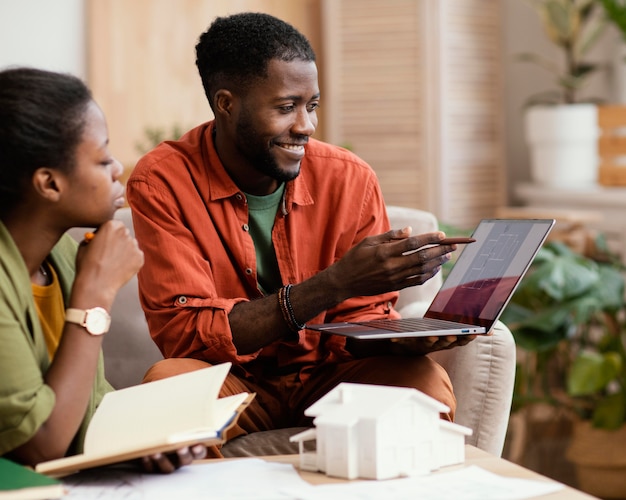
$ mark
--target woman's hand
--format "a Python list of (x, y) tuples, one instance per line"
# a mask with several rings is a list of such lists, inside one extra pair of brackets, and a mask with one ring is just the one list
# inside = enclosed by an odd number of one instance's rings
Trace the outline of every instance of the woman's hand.
[(76, 267), (76, 275), (70, 302), (71, 306), (85, 309), (90, 307), (99, 306), (109, 310), (120, 288), (136, 274), (143, 264), (144, 260), (143, 253), (139, 248), (137, 242), (128, 229), (120, 220), (110, 220), (102, 225), (90, 241), (85, 240), (81, 245), (77, 254)]
[(167, 474), (173, 472), (183, 466), (191, 464), (195, 460), (199, 460), (205, 458), (207, 453), (205, 445), (201, 444), (182, 448), (173, 453), (165, 454), (160, 453), (140, 458), (142, 468), (145, 472), (152, 473), (158, 473)]

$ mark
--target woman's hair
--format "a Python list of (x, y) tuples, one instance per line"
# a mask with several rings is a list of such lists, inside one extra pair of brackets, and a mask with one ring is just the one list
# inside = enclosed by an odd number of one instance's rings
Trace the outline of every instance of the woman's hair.
[(243, 91), (258, 79), (267, 77), (267, 67), (270, 60), (275, 59), (286, 61), (301, 60), (314, 62), (316, 58), (309, 41), (293, 26), (271, 15), (260, 13), (247, 12), (216, 18), (207, 31), (201, 35), (196, 46), (196, 62), (206, 95), (212, 108), (214, 93), (221, 88), (226, 88)]
[(34, 172), (41, 167), (50, 167), (69, 172), (74, 166), (75, 152), (83, 134), (86, 108), (92, 99), (91, 92), (83, 82), (75, 76), (31, 68), (12, 68), (0, 71), (0, 215), (4, 214), (21, 201)]

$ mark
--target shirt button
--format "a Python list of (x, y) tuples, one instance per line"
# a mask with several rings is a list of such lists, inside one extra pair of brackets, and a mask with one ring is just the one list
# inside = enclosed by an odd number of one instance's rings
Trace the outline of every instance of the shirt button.
[(247, 275), (251, 275), (253, 272), (254, 271), (250, 268), (246, 268), (245, 271), (245, 272)]
[(241, 201), (243, 198), (242, 194), (241, 193), (237, 193), (235, 196), (237, 200)]
[(245, 232), (248, 232), (249, 231), (249, 227), (248, 224), (244, 224), (243, 223), (242, 228)]
[(391, 309), (393, 305), (391, 301), (389, 301), (387, 302), (387, 306), (390, 310)]
[(186, 296), (181, 296), (178, 298), (178, 302), (181, 304), (185, 304), (187, 303), (187, 299)]

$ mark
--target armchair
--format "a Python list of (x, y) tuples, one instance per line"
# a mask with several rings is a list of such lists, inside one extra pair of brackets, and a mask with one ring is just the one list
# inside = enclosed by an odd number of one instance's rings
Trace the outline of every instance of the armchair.
[[(431, 354), (450, 374), (457, 398), (456, 422), (473, 429), (473, 435), (467, 438), (467, 442), (495, 455), (500, 456), (502, 452), (511, 404), (515, 366), (515, 346), (511, 332), (502, 324), (498, 324), (492, 336), (481, 336), (467, 346)], [(140, 383), (146, 370), (163, 357), (149, 335), (147, 324), (138, 297), (137, 280), (135, 276), (119, 293), (112, 308), (112, 322), (110, 332), (104, 337), (103, 346), (107, 378), (114, 387), (121, 388)], [(240, 437), (225, 444), (223, 450), (224, 456), (246, 456), (297, 453), (297, 444), (289, 442), (288, 437), (299, 429), (281, 429), (273, 431), (261, 432)], [(421, 286), (402, 290), (397, 306), (402, 316), (414, 316), (423, 314), (441, 284), (441, 275)], [(437, 230), (437, 220), (431, 213), (414, 209), (389, 206), (388, 213), (393, 227), (412, 226), (414, 234)], [(123, 220), (132, 231), (132, 221), (129, 207), (117, 211), (116, 218)], [(74, 228), (70, 233), (79, 240), (84, 232)]]

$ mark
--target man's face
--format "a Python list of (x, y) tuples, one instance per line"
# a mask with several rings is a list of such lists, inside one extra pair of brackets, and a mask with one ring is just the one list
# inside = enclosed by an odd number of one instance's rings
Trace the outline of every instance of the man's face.
[[(235, 123), (234, 139), (236, 152), (240, 162), (247, 164), (244, 168), (262, 178), (257, 179), (263, 184), (262, 177), (270, 181), (268, 191), (272, 192), (280, 183), (294, 179), (299, 174), (301, 161), (304, 156), (304, 146), (315, 130), (318, 122), (316, 112), (319, 102), (319, 90), (315, 63), (298, 60), (287, 62), (273, 59), (268, 65), (268, 77), (253, 86), (241, 99)], [(242, 174), (242, 168), (236, 169)]]

